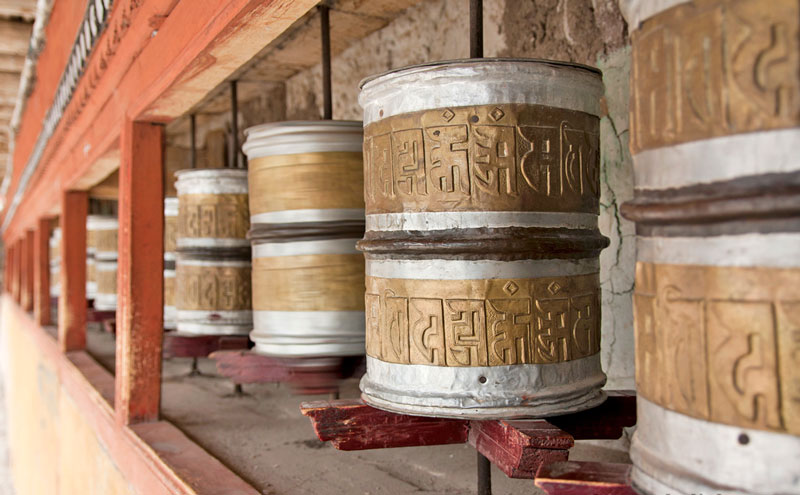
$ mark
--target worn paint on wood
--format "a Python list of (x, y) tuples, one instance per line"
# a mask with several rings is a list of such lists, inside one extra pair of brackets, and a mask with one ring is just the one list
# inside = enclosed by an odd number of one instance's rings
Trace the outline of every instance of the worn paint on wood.
[(627, 464), (567, 461), (569, 462), (558, 462), (542, 466), (537, 473), (535, 484), (549, 495), (636, 495), (636, 491), (632, 488), (629, 476), (631, 465)]
[(81, 350), (85, 348), (86, 340), (86, 321), (87, 315), (86, 292), (86, 220), (88, 213), (88, 195), (82, 191), (66, 191), (62, 197), (60, 223), (62, 234), (60, 284), (58, 319), (59, 344), (63, 351)]

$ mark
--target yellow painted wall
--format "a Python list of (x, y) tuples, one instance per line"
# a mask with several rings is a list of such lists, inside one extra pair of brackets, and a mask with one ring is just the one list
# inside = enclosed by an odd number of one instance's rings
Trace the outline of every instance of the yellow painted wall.
[(114, 495), (136, 493), (123, 477), (90, 425), (81, 414), (69, 393), (63, 389), (53, 363), (48, 363), (32, 336), (27, 334), (25, 326), (14, 318), (14, 311), (8, 298), (3, 298), (3, 306), (0, 310), (0, 332), (2, 336), (1, 355), (8, 413), (11, 467), (15, 489), (18, 495)]

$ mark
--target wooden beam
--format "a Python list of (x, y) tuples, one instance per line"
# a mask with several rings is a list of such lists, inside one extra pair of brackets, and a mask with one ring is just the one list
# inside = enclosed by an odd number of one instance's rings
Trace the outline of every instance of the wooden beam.
[(15, 243), (15, 252), (14, 275), (14, 298), (17, 304), (21, 304), (22, 286), (22, 268), (23, 246), (22, 239), (18, 239)]
[(84, 191), (67, 191), (62, 194), (60, 225), (62, 233), (59, 306), (58, 317), (58, 332), (60, 348), (64, 352), (84, 349), (86, 342), (86, 316), (87, 312), (86, 291), (86, 222), (88, 211), (88, 194)]
[(23, 283), (22, 306), (25, 311), (33, 311), (34, 281), (34, 230), (31, 229), (26, 231), (24, 241), (24, 258), (25, 260), (23, 270)]
[(158, 420), (160, 400), (163, 322), (163, 170), (164, 129), (162, 125), (130, 121), (124, 124), (121, 137), (121, 162), (119, 176), (118, 293), (116, 355), (116, 381), (115, 410), (118, 423), (126, 424)]
[(50, 293), (50, 270), (49, 241), (51, 230), (51, 219), (44, 217), (39, 219), (34, 242), (34, 303), (33, 307), (35, 320), (40, 326), (51, 325)]
[(630, 478), (631, 465), (627, 464), (567, 461), (543, 465), (536, 474), (535, 485), (549, 495), (636, 495), (636, 491), (632, 488)]

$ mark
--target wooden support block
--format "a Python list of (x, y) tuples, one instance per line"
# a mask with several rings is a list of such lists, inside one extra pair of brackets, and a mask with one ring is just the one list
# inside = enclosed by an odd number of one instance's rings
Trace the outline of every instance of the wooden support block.
[(202, 358), (207, 357), (216, 351), (227, 350), (240, 350), (249, 348), (249, 338), (245, 336), (207, 335), (190, 335), (180, 334), (173, 332), (165, 332), (164, 337), (163, 357), (168, 358)]
[(87, 306), (85, 289), (86, 285), (86, 220), (88, 212), (88, 194), (83, 191), (65, 191), (62, 196), (60, 223), (62, 235), (58, 321), (59, 343), (62, 351), (84, 350), (86, 343), (86, 328)]
[(637, 495), (631, 486), (630, 477), (631, 465), (627, 464), (567, 461), (543, 465), (539, 470), (536, 477), (535, 484), (549, 495)]
[(265, 383), (276, 383), (288, 381), (290, 374), (288, 367), (281, 365), (273, 359), (244, 350), (232, 351), (214, 351), (209, 357), (215, 360), (218, 372), (236, 384)]
[(163, 163), (164, 129), (162, 125), (126, 120), (123, 125), (120, 140), (121, 157), (119, 170), (118, 239), (118, 264), (117, 285), (118, 299), (117, 318), (115, 411), (118, 423), (126, 425), (158, 419), (160, 405), (163, 319)]
[(50, 292), (50, 270), (49, 249), (50, 227), (51, 223), (49, 218), (39, 218), (35, 237), (34, 254), (34, 316), (37, 323), (41, 326), (46, 326), (51, 324)]
[(616, 439), (622, 436), (623, 428), (632, 426), (636, 424), (636, 391), (609, 391), (607, 400), (601, 405), (591, 409), (577, 413), (548, 418), (548, 422), (567, 432), (576, 440), (597, 439)]
[(330, 441), (334, 448), (345, 451), (402, 447), (454, 444), (466, 442), (468, 434), (468, 421), (412, 416), (391, 413), (370, 407), (357, 398), (352, 400), (322, 401), (308, 402), (301, 404), (301, 412), (310, 418), (318, 438), (323, 441)]
[(525, 420), (523, 421), (474, 421), (470, 422), (469, 443), (511, 478), (533, 479), (542, 464), (568, 460), (568, 450), (574, 445), (573, 437), (544, 420)]

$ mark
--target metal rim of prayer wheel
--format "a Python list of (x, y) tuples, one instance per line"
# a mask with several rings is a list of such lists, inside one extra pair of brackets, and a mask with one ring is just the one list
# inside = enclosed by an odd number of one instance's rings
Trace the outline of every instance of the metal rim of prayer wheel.
[(800, 458), (800, 341), (797, 337), (800, 318), (800, 164), (794, 151), (800, 141), (800, 99), (785, 97), (800, 93), (800, 62), (790, 41), (800, 33), (800, 5), (795, 1), (776, 0), (766, 9), (763, 2), (745, 0), (693, 2), (671, 0), (647, 3), (633, 0), (621, 3), (632, 28), (631, 140), (635, 177), (635, 199), (621, 206), (624, 217), (637, 222), (637, 264), (634, 296), (638, 422), (631, 444), (632, 482), (637, 491), (648, 494), (733, 493), (751, 495), (800, 492), (796, 460)]
[(94, 308), (99, 311), (111, 311), (116, 310), (117, 304), (116, 282), (117, 274), (117, 260), (96, 260), (96, 267), (98, 279), (97, 290), (94, 299)]
[(395, 70), (362, 81), (359, 101), (364, 109), (366, 234), (358, 246), (366, 256), (367, 373), (361, 381), (362, 399), (375, 407), (409, 414), (484, 419), (552, 416), (587, 409), (603, 402), (605, 377), (600, 364), (599, 251), (609, 243), (598, 231), (599, 197), (599, 120), (603, 87), (600, 71), (589, 67), (553, 61), (513, 59), (477, 59), (432, 63)]
[(96, 260), (113, 260), (117, 258), (117, 241), (118, 221), (116, 217), (104, 215), (89, 215), (87, 218), (87, 228), (90, 240), (92, 239), (87, 248), (87, 252), (91, 252)]
[(362, 123), (355, 121), (292, 121), (259, 125), (245, 130), (247, 138), (242, 150), (248, 155), (253, 269), (253, 314), (254, 328), (250, 335), (255, 344), (254, 352), (281, 357), (315, 357), (360, 355), (364, 354), (363, 257), (354, 247), (364, 232), (362, 142)]

